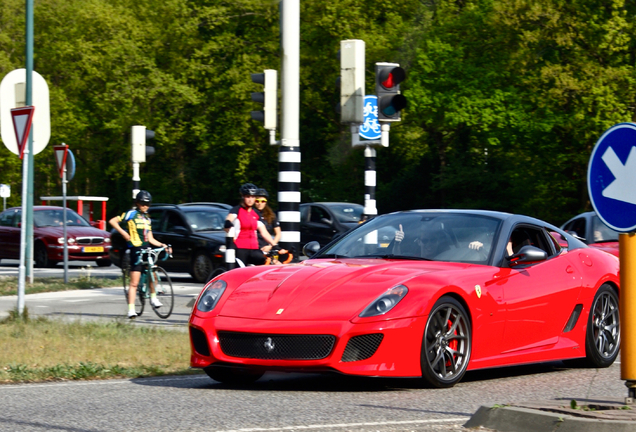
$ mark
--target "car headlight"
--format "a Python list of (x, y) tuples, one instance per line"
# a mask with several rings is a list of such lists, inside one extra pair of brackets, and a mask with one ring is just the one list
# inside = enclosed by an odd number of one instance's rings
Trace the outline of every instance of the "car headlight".
[[(71, 245), (75, 243), (76, 242), (75, 238), (69, 238), (67, 239), (68, 243), (67, 244)], [(59, 244), (64, 244), (64, 239), (65, 238), (61, 237), (57, 239)]]
[(104, 243), (110, 243), (111, 241), (111, 239), (109, 238), (104, 238)]
[(408, 288), (402, 285), (398, 285), (388, 290), (370, 304), (359, 316), (360, 318), (377, 316), (385, 314), (398, 304), (401, 299), (408, 293)]
[(204, 292), (201, 296), (197, 304), (197, 309), (202, 312), (208, 312), (214, 309), (225, 290), (227, 285), (225, 281), (221, 280), (216, 280), (208, 286)]

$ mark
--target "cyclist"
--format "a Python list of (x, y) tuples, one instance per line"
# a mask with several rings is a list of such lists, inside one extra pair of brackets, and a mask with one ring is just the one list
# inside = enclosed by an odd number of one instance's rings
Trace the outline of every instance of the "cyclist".
[[(135, 200), (136, 208), (124, 213), (120, 216), (116, 216), (109, 220), (109, 224), (121, 234), (123, 238), (127, 241), (127, 245), (130, 250), (130, 285), (128, 293), (128, 318), (132, 319), (137, 317), (135, 310), (135, 297), (137, 292), (137, 288), (143, 268), (139, 258), (139, 252), (150, 245), (157, 247), (165, 247), (168, 254), (172, 251), (164, 244), (154, 239), (152, 232), (151, 220), (147, 212), (152, 200), (151, 194), (145, 190), (141, 190), (136, 196)], [(150, 302), (153, 307), (158, 308), (162, 306), (161, 302), (157, 298), (155, 287), (150, 284)], [(122, 221), (126, 223), (127, 231), (123, 229), (120, 225)]]
[(236, 249), (236, 257), (246, 264), (260, 265), (264, 264), (266, 259), (259, 247), (257, 236), (257, 231), (261, 234), (267, 243), (272, 246), (277, 245), (274, 241), (261, 220), (261, 214), (254, 207), (258, 187), (251, 183), (245, 183), (238, 189), (242, 197), (241, 203), (230, 210), (225, 223), (225, 228), (226, 232), (233, 227), (235, 228), (235, 237), (234, 242)]

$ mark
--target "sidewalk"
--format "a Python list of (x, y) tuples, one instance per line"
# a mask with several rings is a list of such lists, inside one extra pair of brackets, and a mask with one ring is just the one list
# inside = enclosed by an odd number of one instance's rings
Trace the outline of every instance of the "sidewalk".
[(550, 431), (569, 432), (636, 432), (636, 405), (625, 405), (624, 398), (604, 398), (602, 399), (578, 399), (573, 409), (571, 400), (561, 399), (516, 403), (505, 405), (481, 406), (463, 427), (468, 428), (484, 427), (501, 432), (546, 432)]

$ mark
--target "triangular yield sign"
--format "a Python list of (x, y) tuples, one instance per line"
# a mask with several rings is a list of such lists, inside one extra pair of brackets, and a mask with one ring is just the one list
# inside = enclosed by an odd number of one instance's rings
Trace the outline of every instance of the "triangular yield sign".
[(33, 118), (35, 107), (33, 106), (29, 106), (27, 107), (11, 109), (11, 113), (19, 152), (20, 159), (23, 159), (23, 154), (28, 138)]
[(63, 177), (64, 170), (66, 166), (66, 162), (68, 151), (69, 146), (64, 144), (60, 145), (54, 146), (55, 156), (58, 170), (61, 178)]

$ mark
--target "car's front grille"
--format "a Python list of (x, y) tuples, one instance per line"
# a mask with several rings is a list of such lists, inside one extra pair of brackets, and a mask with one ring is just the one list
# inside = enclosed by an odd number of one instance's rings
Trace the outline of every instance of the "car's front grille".
[(221, 349), (227, 355), (231, 357), (275, 360), (315, 360), (327, 357), (333, 349), (336, 338), (332, 335), (298, 335), (241, 333), (221, 331), (218, 335)]
[(77, 237), (76, 240), (78, 245), (99, 245), (104, 243), (104, 238), (102, 237)]
[(364, 360), (370, 358), (375, 353), (383, 339), (384, 334), (379, 333), (374, 334), (370, 334), (352, 337), (348, 342), (342, 357), (342, 362), (350, 362)]

